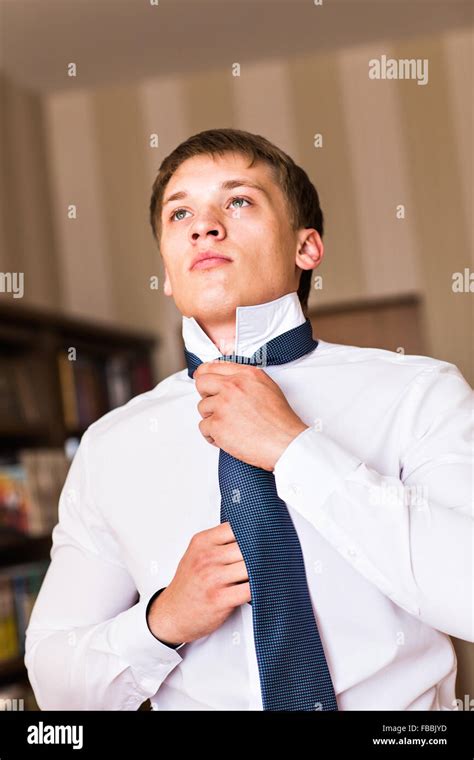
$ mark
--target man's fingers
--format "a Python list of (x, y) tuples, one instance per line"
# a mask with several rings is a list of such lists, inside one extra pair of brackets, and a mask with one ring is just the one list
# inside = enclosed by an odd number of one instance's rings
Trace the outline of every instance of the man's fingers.
[(215, 401), (213, 396), (209, 396), (201, 399), (197, 406), (199, 414), (204, 418), (209, 416), (214, 413), (215, 409)]
[(196, 379), (195, 385), (198, 392), (202, 398), (209, 396), (215, 395), (221, 391), (225, 380), (226, 379), (221, 376), (210, 374), (205, 374)]
[(237, 362), (221, 361), (212, 361), (200, 364), (193, 373), (193, 378), (195, 379), (210, 373), (225, 375), (234, 374), (247, 365), (238, 364)]
[(210, 428), (212, 421), (211, 419), (212, 415), (208, 416), (210, 417), (205, 417), (199, 422), (198, 426), (201, 433), (210, 443), (214, 443), (214, 437), (212, 436)]
[(213, 537), (214, 543), (219, 545), (223, 544), (227, 544), (231, 542), (235, 542), (236, 540), (230, 524), (228, 520), (209, 530), (213, 532)]
[(237, 583), (231, 586), (228, 586), (225, 590), (225, 599), (228, 606), (233, 608), (241, 605), (247, 602), (251, 601), (250, 582), (245, 582), (243, 583)]
[(219, 571), (223, 583), (227, 585), (228, 584), (240, 583), (249, 580), (245, 562), (243, 561), (233, 563), (229, 565), (224, 565)]
[(243, 558), (238, 542), (234, 540), (233, 542), (224, 545), (219, 548), (216, 552), (216, 561), (225, 564), (232, 564), (237, 562), (242, 561)]

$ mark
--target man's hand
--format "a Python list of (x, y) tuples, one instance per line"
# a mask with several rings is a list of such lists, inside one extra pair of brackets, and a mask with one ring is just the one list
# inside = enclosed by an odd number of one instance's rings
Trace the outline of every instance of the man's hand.
[(179, 564), (173, 580), (152, 603), (148, 616), (148, 623), (153, 634), (163, 642), (188, 643), (211, 633), (223, 624), (235, 608), (251, 600), (250, 587), (246, 565), (229, 522), (224, 522), (215, 527), (201, 531), (193, 536)]
[(254, 466), (272, 472), (277, 461), (292, 440), (308, 427), (294, 412), (277, 384), (259, 367), (231, 362), (215, 361), (200, 364), (193, 375), (197, 389), (202, 398), (198, 405), (198, 410), (203, 419), (199, 424), (200, 431), (208, 442), (224, 450), (235, 458)]

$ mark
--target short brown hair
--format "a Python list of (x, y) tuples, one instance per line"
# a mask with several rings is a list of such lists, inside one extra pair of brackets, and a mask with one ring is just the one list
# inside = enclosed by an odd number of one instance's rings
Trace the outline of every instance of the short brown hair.
[[(294, 230), (305, 228), (315, 228), (322, 239), (324, 221), (317, 191), (304, 170), (296, 164), (290, 156), (262, 136), (236, 129), (223, 128), (203, 131), (190, 137), (175, 148), (162, 162), (152, 188), (152, 194), (149, 208), (150, 220), (154, 236), (159, 245), (161, 234), (161, 213), (164, 191), (172, 175), (184, 161), (198, 155), (223, 155), (230, 152), (244, 154), (251, 160), (250, 167), (260, 160), (271, 167), (275, 181), (281, 188), (287, 200), (290, 216), (290, 222)], [(307, 316), (307, 304), (311, 286), (312, 270), (302, 270), (298, 290), (298, 295), (303, 311)]]

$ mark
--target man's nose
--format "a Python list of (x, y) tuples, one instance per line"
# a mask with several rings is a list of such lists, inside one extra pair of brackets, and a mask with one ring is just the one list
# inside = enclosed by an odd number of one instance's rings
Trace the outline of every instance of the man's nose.
[(213, 228), (209, 228), (209, 229), (201, 231), (197, 231), (195, 228), (194, 232), (193, 230), (192, 237), (194, 241), (200, 237), (204, 237), (209, 234), (214, 236), (217, 237), (219, 236), (219, 232), (217, 229)]
[(225, 229), (221, 222), (213, 216), (203, 216), (198, 218), (192, 226), (191, 235), (193, 240), (197, 240), (200, 236), (204, 238), (208, 235), (211, 235), (215, 237), (220, 238), (225, 235)]

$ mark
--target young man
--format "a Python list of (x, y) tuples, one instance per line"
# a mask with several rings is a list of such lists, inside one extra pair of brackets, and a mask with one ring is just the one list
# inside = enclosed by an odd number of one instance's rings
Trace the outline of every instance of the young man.
[(166, 272), (164, 289), (181, 311), (187, 367), (95, 422), (84, 435), (62, 491), (50, 565), (28, 627), (25, 662), (41, 709), (137, 709), (148, 697), (161, 710), (450, 710), (455, 704), (456, 657), (448, 634), (474, 641), (472, 625), (471, 389), (455, 365), (429, 358), (335, 344), (313, 339), (305, 312), (312, 273), (323, 259), (323, 218), (317, 193), (304, 171), (267, 139), (237, 130), (211, 130), (191, 137), (164, 160), (154, 185), (150, 213)]

